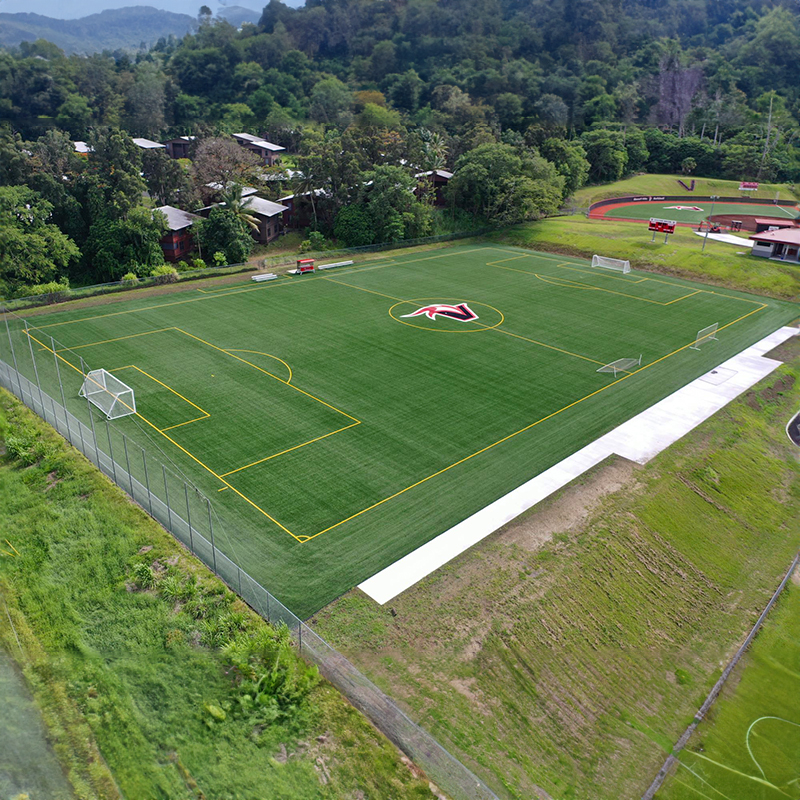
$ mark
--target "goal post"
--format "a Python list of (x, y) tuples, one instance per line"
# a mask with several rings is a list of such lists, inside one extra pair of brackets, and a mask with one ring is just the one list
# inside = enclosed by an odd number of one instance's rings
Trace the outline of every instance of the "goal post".
[(591, 266), (594, 268), (603, 268), (624, 273), (628, 273), (631, 271), (630, 262), (626, 260), (617, 259), (600, 256), (596, 254), (592, 256), (592, 262)]
[(716, 335), (719, 323), (714, 323), (698, 331), (695, 342), (690, 349), (700, 350), (700, 346), (705, 343), (714, 340), (718, 340)]
[(619, 372), (628, 372), (631, 368), (641, 366), (642, 358), (642, 354), (637, 358), (621, 358), (602, 366), (596, 370), (599, 373), (612, 373), (616, 377)]
[(115, 419), (136, 413), (134, 390), (105, 369), (90, 370), (86, 375), (78, 395), (86, 398), (104, 413), (108, 419)]

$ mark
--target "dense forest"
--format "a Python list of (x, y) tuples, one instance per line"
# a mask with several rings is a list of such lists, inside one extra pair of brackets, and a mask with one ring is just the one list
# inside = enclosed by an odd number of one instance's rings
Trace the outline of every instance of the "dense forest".
[[(135, 56), (120, 52), (70, 57), (42, 39), (0, 53), (0, 207), (6, 212), (0, 222), (0, 289), (6, 294), (65, 277), (82, 283), (150, 273), (163, 260), (157, 244), (164, 223), (142, 205), (172, 204), (191, 211), (204, 201), (208, 175), (219, 174), (224, 186), (256, 185), (268, 199), (293, 191), (311, 193), (315, 242), (333, 238), (348, 246), (428, 235), (442, 230), (442, 215), (426, 192), (413, 193), (419, 171), (445, 169), (455, 173), (446, 190), (450, 223), (466, 218), (504, 225), (553, 213), (583, 183), (610, 181), (637, 170), (792, 183), (800, 178), (800, 80), (800, 28), (796, 4), (771, 0), (525, 0), (310, 0), (299, 10), (271, 0), (257, 23), (236, 27), (200, 8), (198, 33), (164, 40)], [(249, 252), (246, 210), (231, 196), (225, 206), (203, 223), (220, 259)], [(280, 167), (264, 170), (228, 152), (226, 134), (248, 131), (286, 148), (292, 181)], [(196, 135), (198, 152), (191, 164), (136, 148), (129, 136), (160, 140), (177, 135)], [(74, 155), (73, 139), (90, 142), (88, 158)]]

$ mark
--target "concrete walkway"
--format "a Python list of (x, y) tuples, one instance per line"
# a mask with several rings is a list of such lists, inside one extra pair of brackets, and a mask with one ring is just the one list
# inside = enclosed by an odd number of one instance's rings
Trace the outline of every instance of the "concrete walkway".
[(384, 604), (519, 515), (613, 454), (644, 464), (776, 369), (782, 363), (762, 356), (799, 332), (797, 328), (783, 327), (657, 403), (417, 549), (360, 584), (359, 588), (380, 604)]

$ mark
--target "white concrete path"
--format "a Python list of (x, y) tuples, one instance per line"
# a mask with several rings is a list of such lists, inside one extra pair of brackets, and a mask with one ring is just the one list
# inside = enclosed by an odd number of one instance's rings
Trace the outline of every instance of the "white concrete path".
[(781, 362), (762, 356), (791, 337), (800, 334), (800, 328), (783, 327), (657, 403), (417, 549), (360, 584), (359, 588), (380, 604), (384, 604), (545, 498), (613, 454), (644, 464), (777, 368)]
[[(713, 240), (735, 245), (744, 246), (750, 248), (754, 247), (754, 241), (733, 235), (721, 233), (717, 234), (713, 233), (709, 233), (708, 238)], [(704, 232), (692, 231), (696, 235), (705, 238), (706, 234)]]

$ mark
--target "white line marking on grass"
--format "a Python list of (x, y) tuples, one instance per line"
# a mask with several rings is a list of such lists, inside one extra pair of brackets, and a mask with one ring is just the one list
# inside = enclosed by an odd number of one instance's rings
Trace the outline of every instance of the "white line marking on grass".
[(644, 464), (777, 368), (782, 362), (762, 357), (766, 353), (800, 332), (797, 328), (783, 327), (717, 367), (736, 373), (723, 383), (716, 385), (698, 378), (486, 507), (362, 582), (358, 587), (378, 603), (384, 604), (608, 457), (614, 454)]
[(755, 725), (764, 720), (774, 720), (786, 723), (800, 728), (800, 724), (786, 719), (774, 716), (762, 716), (751, 723), (746, 734), (746, 744), (749, 755), (764, 779), (766, 779), (765, 772), (755, 757), (750, 746), (750, 735), (752, 730)]

